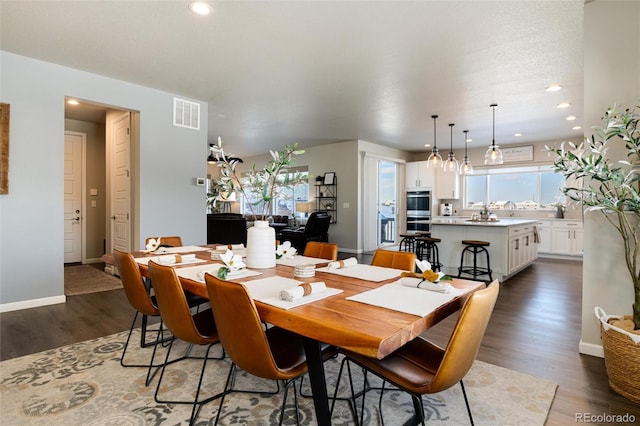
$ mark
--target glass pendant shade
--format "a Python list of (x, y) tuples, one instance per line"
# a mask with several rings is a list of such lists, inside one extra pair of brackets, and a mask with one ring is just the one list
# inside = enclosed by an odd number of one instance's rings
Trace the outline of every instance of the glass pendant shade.
[(499, 149), (499, 145), (495, 145), (495, 109), (497, 106), (497, 104), (491, 104), (490, 106), (493, 111), (493, 136), (492, 143), (485, 154), (485, 165), (497, 165), (504, 163), (502, 151)]
[(443, 166), (443, 160), (441, 156), (437, 147), (436, 140), (436, 121), (439, 115), (432, 115), (431, 117), (434, 122), (434, 145), (430, 154), (427, 160), (427, 167), (439, 168)]
[(458, 172), (459, 164), (455, 157), (455, 156), (452, 150), (453, 128), (454, 124), (450, 122), (449, 126), (451, 130), (451, 136), (450, 151), (448, 155), (448, 159), (446, 161), (443, 166), (445, 172), (456, 173)]
[(462, 175), (466, 175), (473, 174), (473, 167), (469, 158), (468, 157), (467, 152), (468, 134), (468, 130), (462, 131), (465, 135), (464, 139), (465, 149), (465, 155), (463, 160), (461, 164), (460, 165), (459, 173)]

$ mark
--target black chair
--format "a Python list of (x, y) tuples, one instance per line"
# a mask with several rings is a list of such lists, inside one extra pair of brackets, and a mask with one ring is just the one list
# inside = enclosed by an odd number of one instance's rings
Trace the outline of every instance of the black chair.
[(247, 220), (242, 214), (228, 213), (221, 213), (217, 214), (207, 214), (207, 244), (246, 244), (247, 236)]
[(283, 229), (280, 234), (280, 238), (282, 242), (286, 241), (290, 241), (293, 247), (295, 247), (298, 253), (303, 253), (305, 249), (307, 242), (311, 241), (328, 242), (328, 231), (331, 220), (331, 216), (325, 212), (313, 212), (310, 215), (305, 226), (298, 229)]

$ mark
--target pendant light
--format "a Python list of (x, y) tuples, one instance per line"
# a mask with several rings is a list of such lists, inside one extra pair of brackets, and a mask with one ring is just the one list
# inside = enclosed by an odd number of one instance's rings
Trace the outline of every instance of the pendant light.
[(491, 104), (490, 106), (493, 110), (493, 136), (492, 143), (489, 147), (485, 154), (485, 165), (494, 165), (503, 164), (503, 156), (502, 152), (499, 148), (499, 145), (495, 145), (495, 108), (499, 105), (495, 104)]
[(431, 117), (434, 122), (434, 145), (432, 151), (427, 160), (427, 167), (439, 168), (442, 167), (443, 163), (442, 157), (440, 156), (439, 151), (437, 147), (436, 140), (436, 121), (439, 115), (432, 115)]
[(463, 161), (460, 165), (460, 169), (459, 171), (461, 175), (466, 175), (473, 174), (473, 166), (472, 166), (469, 158), (467, 153), (468, 135), (469, 130), (464, 130), (463, 133), (464, 133), (465, 155)]
[(456, 173), (458, 172), (459, 162), (456, 160), (452, 148), (453, 132), (454, 122), (449, 124), (451, 136), (450, 134), (451, 141), (450, 144), (450, 151), (448, 155), (448, 159), (446, 161), (443, 166), (445, 172)]

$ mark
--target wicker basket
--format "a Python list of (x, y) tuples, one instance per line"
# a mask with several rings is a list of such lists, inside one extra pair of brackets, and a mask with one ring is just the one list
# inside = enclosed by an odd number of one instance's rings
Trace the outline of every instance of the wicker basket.
[(613, 321), (632, 318), (606, 314), (601, 308), (597, 307), (595, 309), (596, 316), (600, 320), (601, 336), (603, 344), (605, 364), (609, 380), (610, 387), (616, 392), (630, 400), (636, 403), (640, 403), (640, 334), (632, 333), (609, 323)]

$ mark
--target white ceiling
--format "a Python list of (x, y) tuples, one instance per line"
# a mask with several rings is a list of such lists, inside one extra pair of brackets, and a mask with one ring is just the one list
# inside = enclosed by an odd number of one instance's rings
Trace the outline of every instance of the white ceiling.
[[(454, 123), (454, 147), (462, 147), (463, 130), (468, 128), (473, 147), (491, 143), (491, 103), (496, 103), (496, 144), (507, 145), (580, 136), (583, 132), (570, 129), (582, 123), (583, 89), (583, 0), (537, 1), (209, 1), (215, 12), (207, 17), (192, 15), (184, 1), (0, 1), (0, 45), (3, 50), (179, 94), (209, 103), (209, 141), (222, 137), (232, 152), (245, 157), (299, 141), (302, 147), (325, 143), (359, 139), (412, 151), (425, 151), (424, 143), (433, 143), (433, 114), (439, 114), (437, 140), (440, 150), (447, 150), (451, 138), (448, 123)], [(543, 89), (554, 82), (563, 85), (563, 90), (551, 94)], [(555, 108), (563, 100), (572, 104), (568, 109)], [(572, 122), (564, 120), (570, 113), (578, 117)]]

